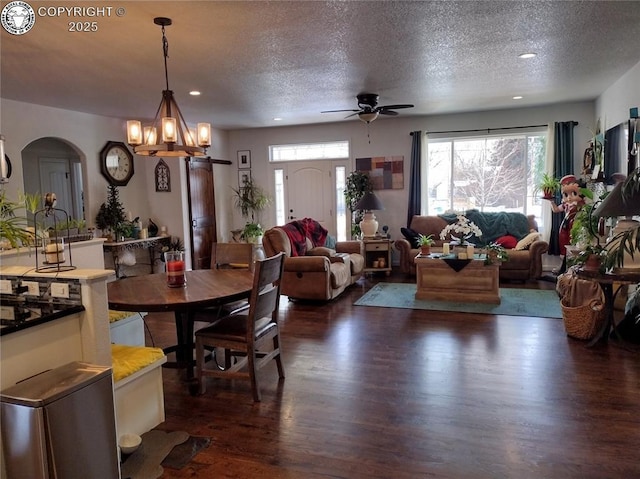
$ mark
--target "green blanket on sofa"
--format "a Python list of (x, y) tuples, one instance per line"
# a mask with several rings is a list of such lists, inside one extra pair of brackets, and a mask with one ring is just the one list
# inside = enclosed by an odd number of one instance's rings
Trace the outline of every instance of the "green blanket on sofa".
[[(484, 246), (505, 235), (511, 235), (520, 240), (526, 236), (529, 232), (529, 223), (527, 218), (524, 214), (515, 212), (482, 212), (476, 209), (465, 211), (465, 216), (479, 227), (483, 234), (481, 238), (472, 237), (470, 241), (478, 246)], [(455, 223), (457, 220), (457, 214), (453, 213), (437, 215), (449, 223)]]

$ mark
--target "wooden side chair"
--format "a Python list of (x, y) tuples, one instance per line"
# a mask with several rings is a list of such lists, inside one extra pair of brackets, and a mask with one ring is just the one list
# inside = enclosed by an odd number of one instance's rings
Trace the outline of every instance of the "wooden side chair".
[[(248, 243), (214, 243), (212, 247), (211, 264), (211, 269), (222, 269), (237, 268), (253, 270), (253, 245)], [(193, 313), (193, 322), (211, 323), (227, 316), (240, 313), (249, 309), (249, 304), (247, 300), (240, 300), (210, 308), (206, 308)]]
[[(249, 302), (250, 306), (247, 314), (239, 314), (222, 319), (211, 325), (195, 332), (196, 366), (196, 378), (200, 395), (205, 393), (204, 376), (209, 376), (233, 379), (238, 378), (250, 380), (254, 401), (259, 402), (261, 398), (257, 377), (258, 370), (274, 358), (276, 362), (279, 376), (284, 379), (284, 370), (281, 355), (278, 316), (280, 289), (284, 266), (284, 252), (268, 258), (256, 261), (253, 286)], [(221, 348), (225, 350), (225, 368), (205, 369), (206, 348)]]
[(249, 243), (215, 243), (212, 245), (211, 266), (212, 269), (238, 268), (248, 269), (253, 271), (253, 245)]

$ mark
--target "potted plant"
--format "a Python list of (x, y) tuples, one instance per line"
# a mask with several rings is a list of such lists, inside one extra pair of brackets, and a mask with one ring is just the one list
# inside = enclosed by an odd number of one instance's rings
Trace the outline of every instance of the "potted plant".
[(102, 234), (108, 237), (117, 232), (119, 225), (126, 221), (125, 211), (123, 206), (119, 199), (119, 193), (117, 187), (113, 185), (109, 185), (108, 196), (108, 201), (102, 204), (95, 219), (97, 227), (104, 233)]
[(345, 197), (346, 205), (352, 213), (351, 234), (353, 238), (357, 238), (361, 233), (359, 225), (363, 218), (364, 213), (355, 209), (357, 204), (364, 195), (374, 189), (370, 178), (366, 173), (359, 171), (355, 171), (347, 175), (344, 193)]
[(590, 244), (588, 245), (576, 255), (568, 260), (568, 265), (581, 265), (584, 270), (604, 273), (607, 267), (607, 251), (605, 247), (598, 244)]
[(259, 244), (264, 233), (263, 229), (259, 223), (251, 223), (247, 223), (242, 231), (241, 238), (245, 240), (246, 242), (255, 244)]
[(485, 264), (489, 265), (490, 264), (501, 263), (508, 260), (508, 255), (507, 251), (505, 247), (495, 242), (492, 242), (485, 246), (485, 253), (486, 255), (485, 260)]
[(235, 206), (240, 209), (243, 218), (251, 220), (246, 223), (241, 236), (246, 242), (257, 242), (264, 232), (259, 222), (259, 214), (270, 205), (271, 199), (269, 195), (264, 192), (264, 190), (254, 183), (253, 179), (249, 178), (245, 178), (242, 186), (237, 189), (232, 188), (235, 195), (234, 200)]
[(544, 199), (550, 199), (554, 198), (555, 194), (560, 187), (560, 182), (558, 179), (547, 173), (544, 173), (541, 180), (540, 184), (538, 186), (538, 190), (542, 192)]
[(429, 255), (431, 251), (431, 247), (435, 242), (432, 234), (427, 235), (419, 234), (417, 240), (417, 244), (419, 245), (422, 255)]

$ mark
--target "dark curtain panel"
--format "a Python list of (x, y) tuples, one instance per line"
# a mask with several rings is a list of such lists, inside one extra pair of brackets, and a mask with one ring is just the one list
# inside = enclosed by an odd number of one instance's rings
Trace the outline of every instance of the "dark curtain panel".
[[(638, 156), (640, 153), (635, 155), (631, 154), (633, 150), (634, 146), (634, 132), (636, 131), (637, 125), (640, 125), (640, 120), (630, 119), (628, 125), (628, 133), (629, 131), (627, 150), (628, 154), (627, 158), (628, 158), (627, 174), (628, 176), (632, 174), (636, 168), (638, 164)], [(636, 125), (636, 127), (633, 126)]]
[(407, 228), (410, 226), (411, 220), (414, 215), (419, 215), (421, 211), (421, 154), (421, 143), (422, 131), (415, 131), (410, 133), (412, 137), (411, 164), (410, 163), (409, 184), (408, 209), (407, 218)]
[[(574, 142), (574, 128), (577, 122), (571, 121), (566, 122), (556, 122), (554, 128), (554, 177), (561, 178), (566, 175), (573, 174)], [(559, 234), (560, 225), (563, 219), (564, 213), (552, 213), (552, 220), (549, 249), (548, 253), (552, 255), (560, 255)], [(561, 200), (561, 195), (558, 191), (556, 195), (556, 204), (560, 204)]]
[(612, 184), (612, 174), (620, 171), (619, 165), (622, 156), (623, 158), (620, 146), (622, 133), (623, 131), (621, 124), (606, 131), (605, 136), (604, 167), (604, 173), (607, 184)]

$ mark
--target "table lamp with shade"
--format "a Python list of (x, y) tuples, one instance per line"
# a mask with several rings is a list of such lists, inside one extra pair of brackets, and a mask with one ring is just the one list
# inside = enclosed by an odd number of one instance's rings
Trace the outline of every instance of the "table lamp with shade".
[[(640, 271), (640, 238), (637, 234), (640, 230), (640, 222), (632, 218), (640, 214), (640, 190), (636, 190), (630, 194), (623, 195), (624, 182), (618, 182), (614, 188), (593, 211), (594, 217), (619, 218), (611, 233), (606, 248), (610, 254), (614, 253), (617, 257), (616, 264), (622, 271)], [(626, 250), (627, 246), (634, 252), (633, 257)]]
[(374, 214), (373, 215), (373, 210), (384, 210), (384, 207), (378, 197), (372, 192), (368, 192), (360, 199), (355, 207), (355, 210), (364, 211), (364, 217), (359, 226), (364, 237), (375, 237), (378, 229), (378, 223)]

